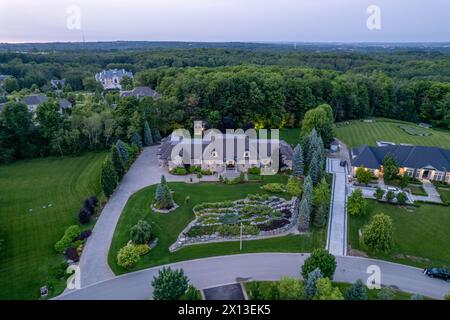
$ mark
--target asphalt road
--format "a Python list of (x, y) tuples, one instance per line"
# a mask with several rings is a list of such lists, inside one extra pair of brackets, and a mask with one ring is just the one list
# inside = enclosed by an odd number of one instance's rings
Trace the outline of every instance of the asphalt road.
[[(200, 289), (208, 288), (220, 285), (234, 283), (243, 279), (256, 280), (276, 280), (284, 276), (300, 277), (300, 267), (309, 254), (269, 253), (260, 253), (215, 257), (181, 262), (169, 265), (173, 268), (183, 268), (193, 285)], [(407, 292), (416, 293), (435, 298), (440, 299), (450, 291), (450, 283), (441, 280), (429, 278), (423, 274), (421, 269), (411, 267), (378, 260), (345, 256), (337, 256), (337, 267), (334, 280), (341, 282), (354, 282), (358, 279), (362, 279), (365, 283), (371, 274), (367, 273), (368, 266), (377, 266), (380, 271), (382, 285), (391, 286)], [(56, 299), (75, 300), (136, 300), (151, 299), (152, 293), (151, 280), (162, 266), (127, 274), (70, 292), (68, 292)]]

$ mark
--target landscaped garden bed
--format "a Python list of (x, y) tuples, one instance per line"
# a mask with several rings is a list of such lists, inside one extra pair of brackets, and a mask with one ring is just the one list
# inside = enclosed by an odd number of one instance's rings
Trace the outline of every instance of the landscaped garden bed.
[(262, 195), (249, 195), (244, 199), (211, 203), (203, 203), (196, 205), (193, 209), (196, 218), (182, 231), (177, 240), (170, 248), (171, 251), (176, 251), (185, 245), (212, 241), (217, 242), (236, 239), (241, 236), (246, 239), (259, 237), (270, 236), (282, 233), (292, 227), (296, 223), (296, 218), (292, 211), (295, 198), (289, 201), (279, 197), (264, 194)]
[(423, 196), (428, 196), (428, 195), (422, 186), (416, 185), (412, 185), (410, 184), (408, 188), (410, 189), (412, 194), (414, 195)]

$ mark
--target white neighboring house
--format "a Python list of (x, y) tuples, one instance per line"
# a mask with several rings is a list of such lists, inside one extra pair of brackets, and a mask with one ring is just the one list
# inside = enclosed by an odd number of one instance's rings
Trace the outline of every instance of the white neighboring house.
[(122, 79), (126, 76), (130, 78), (133, 78), (133, 73), (129, 72), (124, 69), (110, 69), (108, 70), (104, 70), (99, 73), (98, 72), (95, 76), (95, 80), (101, 82), (102, 85), (104, 90), (113, 89), (117, 89), (121, 90), (122, 88), (121, 84), (120, 83)]

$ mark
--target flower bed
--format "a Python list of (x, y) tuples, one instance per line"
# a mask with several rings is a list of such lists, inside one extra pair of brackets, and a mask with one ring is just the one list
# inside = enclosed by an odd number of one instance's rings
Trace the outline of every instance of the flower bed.
[(282, 198), (265, 194), (266, 195), (249, 195), (244, 199), (212, 203), (203, 203), (195, 206), (193, 210), (196, 218), (181, 233), (178, 238), (176, 243), (171, 246), (171, 251), (174, 251), (187, 244), (192, 244), (210, 241), (223, 241), (235, 239), (240, 237), (242, 231), (243, 238), (251, 238), (271, 235), (282, 233), (292, 227), (296, 222), (296, 215), (292, 212), (294, 200), (288, 201)]

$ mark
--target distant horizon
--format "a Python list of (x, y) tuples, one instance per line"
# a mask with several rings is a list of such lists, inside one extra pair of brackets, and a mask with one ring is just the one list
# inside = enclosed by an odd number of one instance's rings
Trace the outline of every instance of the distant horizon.
[(0, 0), (0, 43), (17, 44), (25, 43), (92, 42), (128, 41), (228, 43), (232, 42), (251, 43), (428, 43), (450, 42), (450, 1), (446, 0), (376, 0), (276, 0), (129, 0), (125, 3), (119, 0), (14, 0)]
[(59, 41), (43, 41), (21, 42), (0, 42), (1, 45), (28, 44), (45, 44), (84, 43), (108, 43), (121, 42), (164, 43), (212, 43), (237, 43), (260, 44), (450, 44), (450, 40), (440, 41), (300, 41), (290, 40), (284, 41), (280, 40), (268, 41), (258, 41), (254, 40), (244, 41), (237, 40), (223, 41), (203, 41), (195, 40), (191, 41), (187, 40), (97, 40), (75, 41), (68, 41), (63, 40)]

